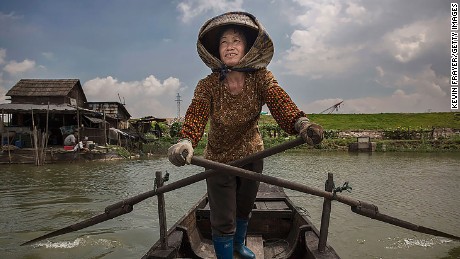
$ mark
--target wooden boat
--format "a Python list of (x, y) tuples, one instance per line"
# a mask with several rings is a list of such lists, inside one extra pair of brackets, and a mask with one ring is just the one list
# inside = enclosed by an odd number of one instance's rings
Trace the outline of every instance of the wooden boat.
[[(323, 252), (318, 251), (319, 231), (311, 222), (290, 200), (281, 187), (261, 183), (248, 228), (246, 245), (256, 254), (256, 258), (340, 258), (333, 249), (327, 244)], [(162, 246), (161, 237), (142, 258), (215, 258), (214, 250), (211, 242), (210, 213), (207, 196), (205, 196), (184, 216), (173, 226), (168, 231)]]

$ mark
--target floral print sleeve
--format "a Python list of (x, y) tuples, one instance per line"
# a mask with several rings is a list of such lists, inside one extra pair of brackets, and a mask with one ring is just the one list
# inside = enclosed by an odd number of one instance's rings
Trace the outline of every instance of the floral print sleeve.
[(182, 126), (181, 134), (181, 138), (185, 138), (190, 140), (194, 148), (196, 147), (204, 132), (208, 119), (210, 112), (211, 102), (212, 98), (209, 89), (208, 90), (205, 83), (204, 85), (205, 80), (200, 80), (195, 90), (193, 99), (190, 105), (187, 110), (184, 123)]
[(282, 89), (275, 78), (271, 72), (267, 70), (263, 70), (264, 74), (264, 85), (263, 96), (266, 103), (273, 117), (284, 131), (288, 133), (293, 135), (297, 133), (294, 127), (295, 122), (301, 117), (307, 117), (307, 115), (297, 107), (295, 103), (291, 100), (290, 96)]

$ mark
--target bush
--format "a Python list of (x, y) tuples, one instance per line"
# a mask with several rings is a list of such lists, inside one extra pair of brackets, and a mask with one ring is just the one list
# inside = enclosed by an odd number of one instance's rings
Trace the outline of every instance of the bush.
[(178, 137), (182, 127), (182, 123), (178, 122), (175, 122), (171, 125), (170, 130), (170, 135), (173, 139), (174, 138)]
[(261, 132), (262, 137), (265, 138), (277, 138), (281, 137), (283, 138), (288, 137), (288, 134), (284, 131), (281, 128), (278, 124), (261, 124), (259, 128)]
[(325, 130), (324, 133), (324, 138), (327, 139), (334, 139), (338, 138), (339, 134), (340, 131), (336, 130)]
[(399, 127), (395, 129), (383, 130), (383, 135), (385, 139), (404, 140), (409, 140), (426, 139), (430, 139), (432, 135), (433, 129), (427, 129), (417, 128), (419, 129), (404, 128)]

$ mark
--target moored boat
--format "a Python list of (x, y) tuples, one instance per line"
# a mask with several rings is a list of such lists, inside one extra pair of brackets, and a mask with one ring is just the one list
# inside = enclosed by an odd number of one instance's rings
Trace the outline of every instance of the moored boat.
[[(319, 231), (306, 216), (293, 203), (285, 193), (282, 187), (261, 183), (249, 223), (246, 244), (255, 254), (257, 258), (340, 258), (332, 247), (327, 244), (321, 253), (318, 248), (319, 238)], [(188, 213), (181, 218), (168, 230), (165, 243), (162, 247), (161, 237), (142, 258), (215, 258), (211, 239), (210, 214), (208, 200), (205, 195)]]

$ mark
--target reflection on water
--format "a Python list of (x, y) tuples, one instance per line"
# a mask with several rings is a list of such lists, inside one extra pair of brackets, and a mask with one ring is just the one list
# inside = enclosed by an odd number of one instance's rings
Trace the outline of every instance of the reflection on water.
[[(152, 189), (155, 171), (169, 172), (171, 182), (199, 172), (200, 168), (194, 166), (174, 167), (164, 157), (150, 160), (127, 161), (62, 165), (48, 165), (40, 167), (29, 165), (0, 166), (0, 258), (140, 258), (159, 236), (159, 230), (156, 197), (146, 200), (134, 206), (133, 212), (82, 230), (44, 241), (28, 247), (19, 247), (21, 243), (47, 233), (102, 213), (106, 206)], [(323, 189), (328, 173), (333, 173), (336, 186), (348, 181), (354, 190), (341, 194), (377, 205), (380, 212), (418, 224), (460, 236), (460, 215), (458, 195), (460, 186), (460, 172), (458, 168), (459, 154), (393, 153), (357, 154), (325, 152), (302, 154), (281, 154), (266, 160), (264, 173)], [(437, 258), (447, 255), (448, 250), (460, 244), (451, 240), (417, 233), (363, 217), (353, 213), (347, 205), (334, 202), (331, 217), (329, 242), (343, 258)], [(165, 195), (168, 226), (170, 226), (192, 206), (205, 192), (204, 181), (169, 193)], [(293, 201), (305, 210), (315, 224), (319, 227), (323, 199), (289, 190), (285, 190)]]

